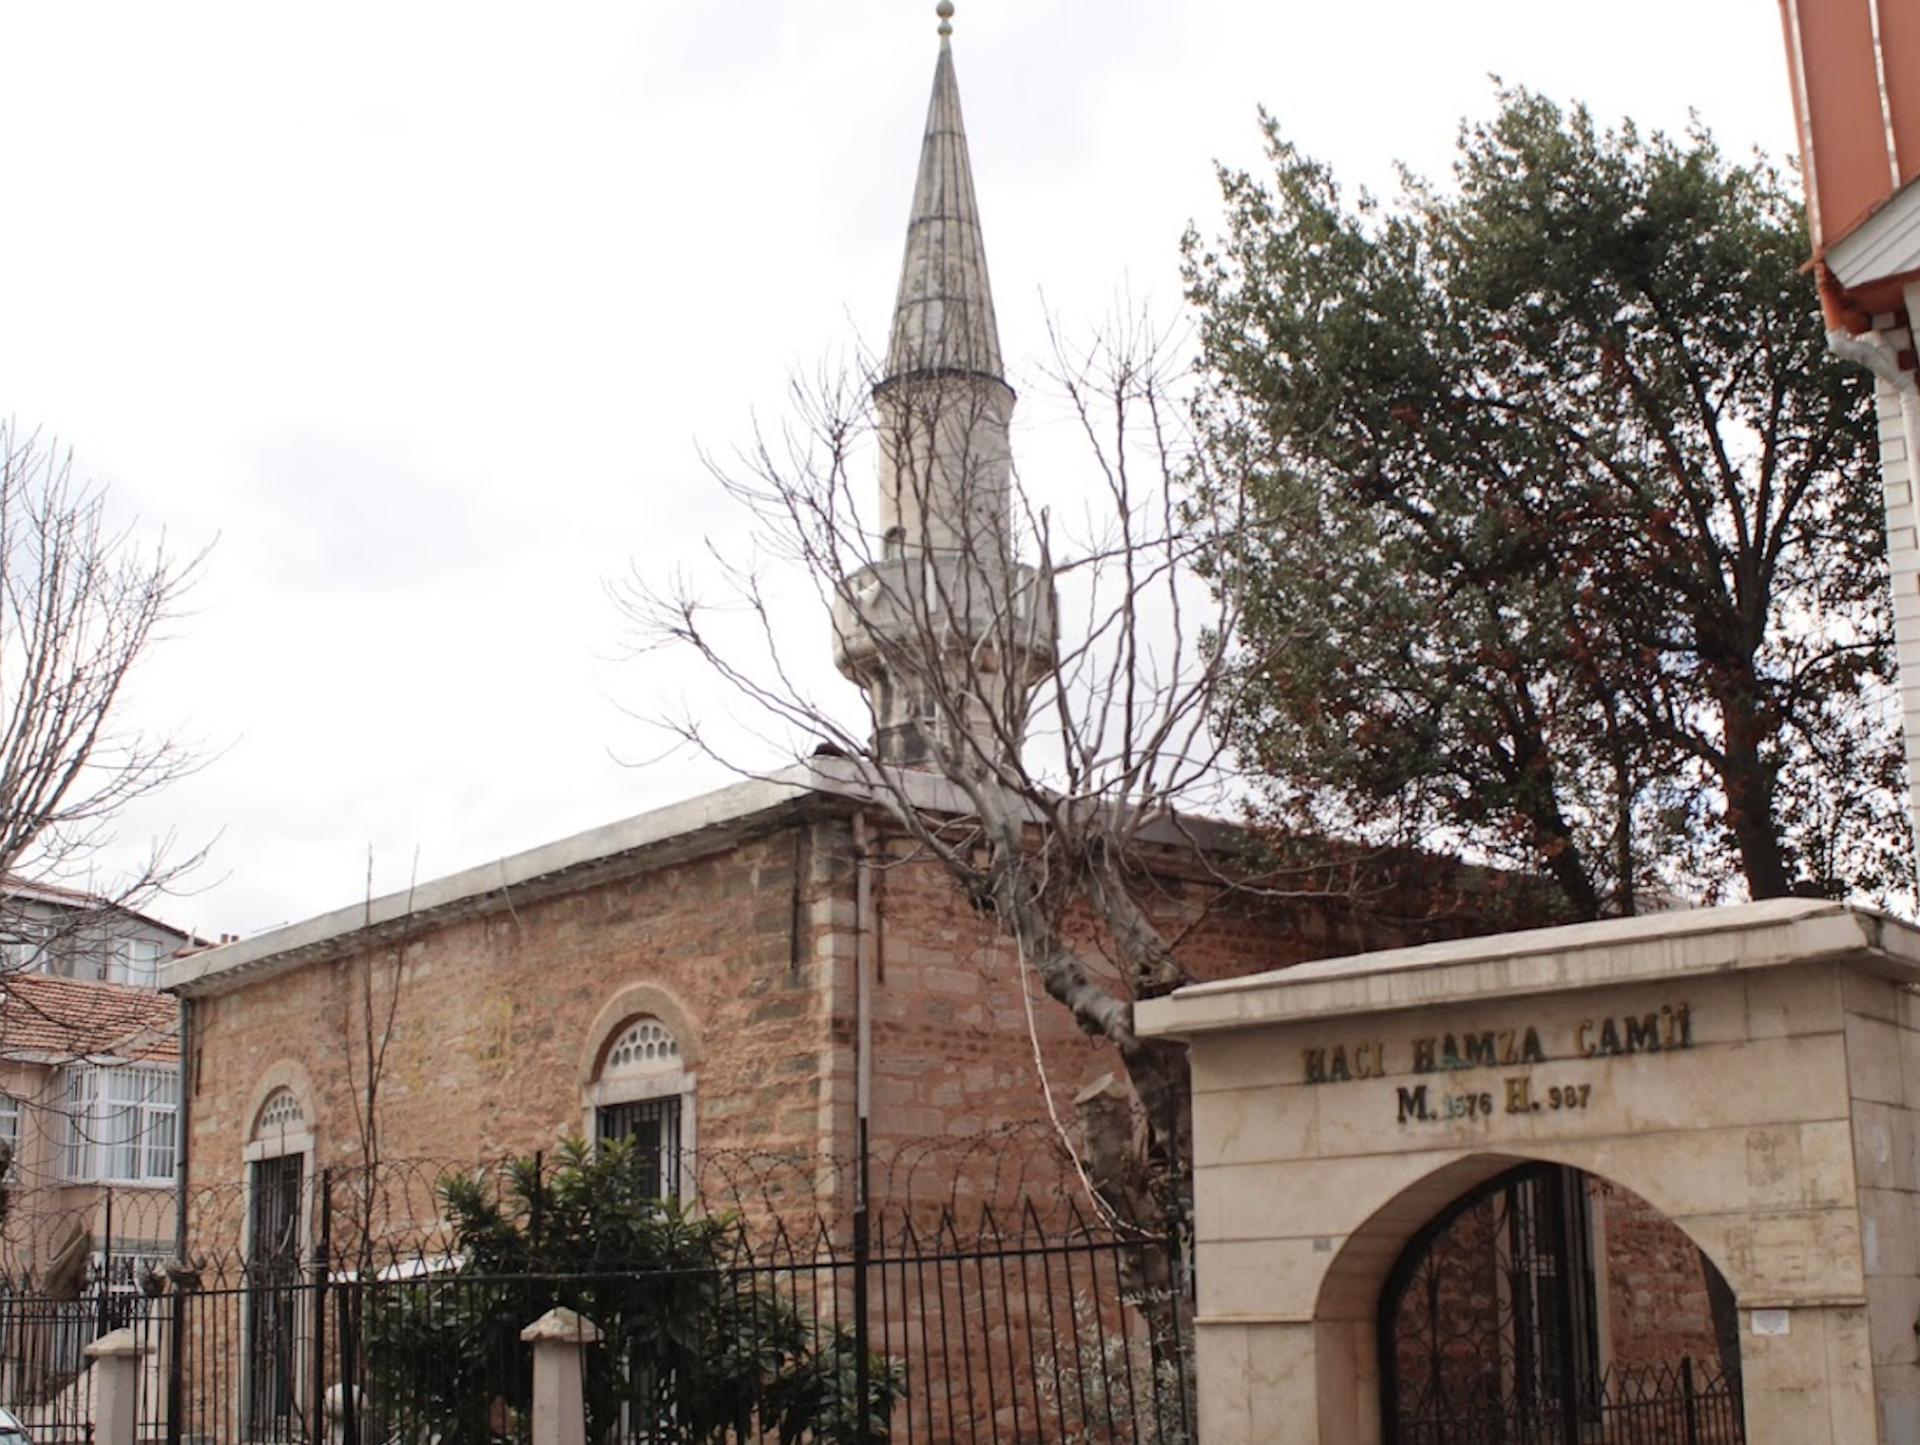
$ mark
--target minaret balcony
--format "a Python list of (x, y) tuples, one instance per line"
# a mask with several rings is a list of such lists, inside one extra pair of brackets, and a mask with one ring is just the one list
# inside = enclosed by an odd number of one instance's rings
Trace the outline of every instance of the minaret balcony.
[(926, 670), (928, 654), (939, 656), (959, 687), (966, 688), (968, 674), (1011, 674), (1021, 683), (1032, 686), (1056, 661), (1056, 608), (1052, 590), (1036, 568), (1022, 564), (927, 552), (911, 552), (866, 566), (840, 582), (833, 606), (834, 660), (843, 675), (865, 687), (876, 678)]

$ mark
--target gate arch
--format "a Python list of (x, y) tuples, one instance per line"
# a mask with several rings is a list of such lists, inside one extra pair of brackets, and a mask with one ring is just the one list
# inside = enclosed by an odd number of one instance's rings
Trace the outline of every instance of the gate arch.
[(1381, 1437), (1386, 1445), (1568, 1445), (1588, 1439), (1629, 1438), (1657, 1445), (1736, 1445), (1743, 1439), (1737, 1316), (1732, 1292), (1714, 1262), (1670, 1220), (1632, 1193), (1567, 1165), (1528, 1160), (1470, 1187), (1435, 1213), (1401, 1248), (1380, 1291), (1376, 1319)]

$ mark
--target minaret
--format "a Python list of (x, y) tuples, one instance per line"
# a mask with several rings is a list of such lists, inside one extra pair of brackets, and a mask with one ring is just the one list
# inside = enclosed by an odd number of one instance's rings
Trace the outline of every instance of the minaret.
[(836, 662), (843, 673), (869, 691), (875, 722), (874, 753), (881, 763), (909, 766), (986, 764), (1018, 755), (1031, 688), (1054, 662), (1053, 609), (1049, 585), (1012, 556), (1011, 473), (1008, 427), (1015, 397), (1004, 376), (950, 44), (952, 3), (939, 0), (940, 44), (884, 375), (873, 392), (880, 445), (880, 557), (841, 582), (834, 611)]

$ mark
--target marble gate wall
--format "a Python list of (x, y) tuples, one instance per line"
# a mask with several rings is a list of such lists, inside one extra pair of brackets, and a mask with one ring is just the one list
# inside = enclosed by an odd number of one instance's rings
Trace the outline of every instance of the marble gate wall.
[(1193, 1043), (1201, 1435), (1212, 1445), (1280, 1438), (1369, 1445), (1382, 1439), (1376, 1313), (1384, 1281), (1409, 1239), (1462, 1193), (1526, 1159), (1568, 1164), (1645, 1200), (1716, 1263), (1736, 1296), (1749, 1445), (1816, 1445), (1920, 1439), (1920, 1227), (1920, 1147), (1920, 931), (1843, 905), (1794, 900), (1545, 930), (1305, 964), (1273, 974), (1197, 986), (1141, 1008), (1144, 1030)]

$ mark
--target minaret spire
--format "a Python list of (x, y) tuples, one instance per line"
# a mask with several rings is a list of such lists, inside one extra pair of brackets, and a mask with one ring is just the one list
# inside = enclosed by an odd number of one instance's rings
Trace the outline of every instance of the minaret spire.
[(952, 4), (943, 0), (940, 51), (936, 66), (886, 363), (888, 380), (920, 373), (975, 373), (1001, 380), (1002, 364), (983, 241), (950, 44)]
[(883, 377), (873, 391), (879, 431), (881, 556), (842, 582), (835, 608), (836, 663), (870, 694), (878, 761), (904, 766), (989, 766), (1017, 755), (1023, 738), (1028, 694), (1054, 659), (1052, 598), (1046, 584), (1013, 559), (1009, 422), (1016, 397), (1005, 382), (984, 246), (951, 49), (952, 0), (939, 0), (940, 42)]

